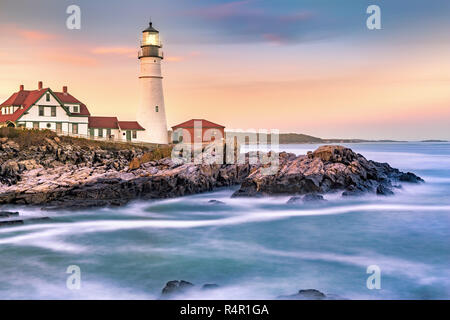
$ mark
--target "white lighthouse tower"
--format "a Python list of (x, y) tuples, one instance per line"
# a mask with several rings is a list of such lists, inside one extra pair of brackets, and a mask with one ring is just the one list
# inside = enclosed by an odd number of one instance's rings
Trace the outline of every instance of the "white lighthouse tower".
[(163, 58), (162, 46), (159, 36), (159, 32), (153, 27), (151, 21), (149, 27), (142, 32), (143, 36), (141, 43), (141, 50), (139, 51), (140, 69), (139, 81), (140, 85), (140, 103), (137, 112), (137, 121), (145, 128), (141, 140), (145, 142), (164, 144), (168, 144), (168, 135), (165, 110), (163, 91), (161, 67), (161, 62)]

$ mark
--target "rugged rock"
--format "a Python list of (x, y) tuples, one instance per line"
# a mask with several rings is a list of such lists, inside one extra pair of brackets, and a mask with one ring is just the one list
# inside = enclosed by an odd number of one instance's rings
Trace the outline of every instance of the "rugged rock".
[(278, 299), (285, 300), (323, 300), (327, 298), (327, 296), (323, 293), (315, 289), (307, 289), (303, 290), (299, 290), (298, 293), (294, 294), (295, 295), (282, 296), (278, 297)]
[(317, 202), (326, 201), (322, 195), (318, 194), (308, 194), (303, 197), (303, 202)]
[(0, 227), (3, 226), (20, 225), (24, 224), (24, 221), (22, 220), (0, 220)]
[[(279, 155), (280, 163), (277, 171), (271, 175), (263, 175), (264, 167), (258, 161), (250, 163), (251, 154), (246, 154), (246, 162), (239, 164), (231, 164), (185, 163), (167, 158), (155, 161), (148, 157), (139, 149), (113, 151), (62, 144), (55, 140), (46, 139), (42, 144), (16, 153), (14, 144), (7, 142), (0, 145), (0, 160), (10, 156), (0, 164), (0, 204), (15, 204), (36, 205), (50, 209), (77, 209), (94, 206), (121, 206), (134, 199), (156, 199), (176, 197), (210, 191), (215, 188), (241, 184), (241, 188), (233, 196), (258, 196), (284, 194), (295, 195), (306, 195), (300, 202), (317, 201), (324, 200), (319, 194), (340, 190), (344, 191), (344, 195), (357, 195), (368, 192), (390, 195), (394, 183), (424, 181), (412, 173), (404, 173), (385, 164), (367, 160), (361, 155), (355, 153), (350, 149), (338, 146), (324, 146), (305, 156), (298, 156), (284, 152)], [(139, 165), (130, 163), (135, 158), (139, 158)], [(214, 200), (210, 204), (221, 204), (220, 201)]]
[(4, 211), (0, 211), (0, 216), (1, 218), (8, 217), (18, 216), (19, 214), (19, 212), (14, 212)]
[(290, 198), (287, 202), (287, 204), (303, 204), (303, 197), (299, 196), (294, 196)]
[[(404, 182), (418, 183), (424, 181), (412, 173), (404, 173), (386, 164), (368, 160), (361, 155), (354, 152), (350, 149), (340, 146), (323, 146), (304, 156), (296, 156), (292, 154), (281, 153), (278, 171), (273, 175), (264, 175), (261, 168), (256, 169), (244, 180), (239, 190), (235, 192), (233, 196), (237, 197), (241, 196), (250, 197), (269, 195), (286, 194), (300, 195), (305, 194), (327, 193), (342, 190), (344, 196), (354, 196), (370, 192), (388, 195), (393, 187), (393, 183)], [(292, 201), (298, 201), (295, 197)]]
[(220, 286), (216, 284), (205, 284), (202, 286), (202, 290), (209, 290), (218, 289)]
[(171, 296), (184, 293), (190, 289), (191, 289), (195, 286), (191, 283), (183, 280), (179, 281), (178, 280), (175, 280), (167, 282), (166, 286), (162, 289), (162, 296)]
[(225, 203), (221, 201), (213, 199), (214, 200), (209, 200), (208, 203), (214, 205), (225, 205)]
[(390, 195), (394, 195), (394, 193), (391, 189), (386, 186), (382, 184), (380, 184), (377, 188), (376, 193), (379, 195), (389, 196)]
[(326, 201), (322, 195), (318, 194), (307, 194), (303, 196), (294, 196), (290, 198), (287, 202), (287, 204), (296, 204), (313, 203), (317, 203)]

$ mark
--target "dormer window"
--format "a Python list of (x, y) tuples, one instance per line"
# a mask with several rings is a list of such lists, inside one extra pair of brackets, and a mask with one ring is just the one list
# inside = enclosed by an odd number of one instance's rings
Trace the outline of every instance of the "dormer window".
[(73, 113), (79, 113), (79, 106), (73, 106)]
[(46, 93), (46, 101), (49, 102), (50, 100), (50, 93)]

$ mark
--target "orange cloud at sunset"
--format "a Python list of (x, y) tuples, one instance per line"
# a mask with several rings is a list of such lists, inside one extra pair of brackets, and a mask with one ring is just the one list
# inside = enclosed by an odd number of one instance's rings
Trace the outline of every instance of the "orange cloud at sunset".
[(133, 47), (97, 47), (93, 49), (92, 48), (92, 53), (99, 55), (112, 54), (131, 56), (135, 57), (137, 52), (137, 49)]
[(49, 34), (32, 30), (18, 30), (19, 35), (21, 35), (24, 39), (29, 40), (38, 41), (51, 39), (55, 37), (54, 35)]

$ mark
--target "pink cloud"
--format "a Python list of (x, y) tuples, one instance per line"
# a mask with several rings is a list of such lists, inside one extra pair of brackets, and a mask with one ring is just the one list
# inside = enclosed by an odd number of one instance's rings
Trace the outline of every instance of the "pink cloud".
[(39, 31), (22, 29), (21, 30), (17, 30), (17, 33), (23, 38), (27, 40), (35, 41), (39, 41), (52, 39), (56, 38), (56, 35), (51, 34)]
[(185, 58), (181, 56), (169, 56), (165, 58), (167, 61), (174, 62), (179, 62), (185, 60)]
[(98, 61), (95, 59), (87, 56), (75, 54), (69, 54), (65, 52), (57, 52), (48, 50), (50, 51), (44, 51), (40, 53), (40, 57), (45, 60), (51, 62), (57, 62), (69, 65), (84, 66), (94, 66), (98, 65)]
[(110, 54), (117, 55), (123, 55), (130, 56), (131, 54), (136, 55), (137, 51), (138, 50), (134, 47), (97, 47), (92, 50), (92, 53), (99, 55), (106, 55)]
[(262, 35), (262, 37), (268, 42), (275, 45), (279, 45), (284, 43), (286, 42), (284, 38), (279, 35), (272, 33), (267, 33)]

